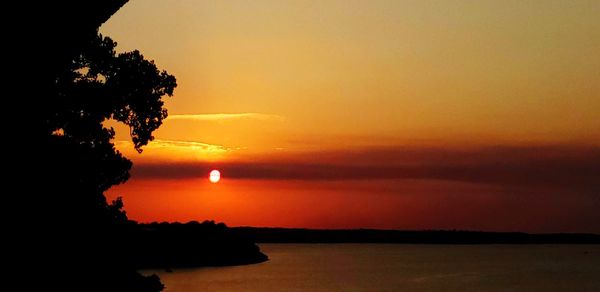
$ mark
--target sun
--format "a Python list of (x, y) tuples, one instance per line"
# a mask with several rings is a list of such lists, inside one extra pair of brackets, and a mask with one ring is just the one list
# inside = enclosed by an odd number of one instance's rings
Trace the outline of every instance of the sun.
[(220, 171), (218, 170), (212, 170), (209, 175), (209, 178), (210, 182), (215, 183), (219, 182), (221, 177)]

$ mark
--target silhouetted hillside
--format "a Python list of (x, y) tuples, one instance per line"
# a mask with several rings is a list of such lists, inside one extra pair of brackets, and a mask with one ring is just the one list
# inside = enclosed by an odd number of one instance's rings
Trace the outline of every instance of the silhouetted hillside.
[(419, 244), (600, 244), (600, 234), (568, 234), (564, 233), (550, 234), (533, 234), (513, 232), (449, 231), (438, 230), (424, 231), (377, 230), (371, 229), (333, 230), (299, 229), (277, 228), (235, 227), (231, 231), (238, 236), (248, 238), (259, 243), (396, 243)]

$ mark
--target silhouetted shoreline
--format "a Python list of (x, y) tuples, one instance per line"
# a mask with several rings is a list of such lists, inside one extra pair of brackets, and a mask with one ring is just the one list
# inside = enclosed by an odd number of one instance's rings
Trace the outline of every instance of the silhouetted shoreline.
[(252, 264), (267, 261), (269, 257), (262, 253), (257, 245), (242, 234), (238, 234), (224, 224), (211, 221), (205, 221), (201, 223), (194, 221), (186, 223), (161, 223), (139, 224), (133, 223), (134, 231), (129, 233), (132, 245), (131, 252), (132, 259), (138, 268), (145, 269), (157, 268), (162, 269), (213, 266), (226, 266)]
[(193, 221), (185, 223), (172, 222), (137, 223), (132, 221), (127, 236), (130, 240), (130, 257), (139, 269), (165, 269), (197, 267), (242, 265), (260, 263), (268, 260), (268, 256), (261, 252), (257, 243), (382, 243), (405, 244), (600, 244), (600, 234), (572, 233), (535, 234), (516, 232), (492, 232), (449, 230), (435, 230), (413, 231), (365, 229), (316, 229), (249, 227), (228, 227), (223, 223), (216, 223), (212, 221), (197, 222)]
[(568, 233), (536, 234), (516, 232), (492, 232), (449, 230), (434, 230), (414, 231), (363, 229), (333, 229), (329, 230), (323, 229), (279, 228), (249, 227), (234, 227), (230, 230), (238, 236), (246, 238), (258, 243), (388, 243), (411, 244), (600, 244), (600, 234), (580, 233)]

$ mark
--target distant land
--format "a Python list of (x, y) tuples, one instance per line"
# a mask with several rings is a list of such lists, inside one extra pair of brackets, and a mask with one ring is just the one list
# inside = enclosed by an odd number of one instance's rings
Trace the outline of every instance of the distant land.
[(268, 255), (261, 252), (257, 243), (383, 243), (406, 244), (600, 244), (600, 234), (571, 233), (537, 234), (514, 232), (491, 232), (448, 230), (403, 231), (399, 230), (353, 229), (329, 229), (276, 228), (256, 227), (228, 227), (224, 224), (212, 221), (179, 223), (180, 222), (168, 223), (140, 223), (131, 220), (122, 230), (124, 253), (139, 269), (200, 267), (207, 266), (227, 266), (260, 263), (268, 260)]
[(231, 227), (230, 232), (240, 238), (244, 238), (257, 243), (388, 243), (411, 244), (600, 244), (600, 234), (582, 233), (558, 233), (536, 234), (517, 232), (484, 232), (478, 231), (444, 230), (407, 231), (397, 230), (355, 229), (329, 229), (274, 228), (254, 227)]

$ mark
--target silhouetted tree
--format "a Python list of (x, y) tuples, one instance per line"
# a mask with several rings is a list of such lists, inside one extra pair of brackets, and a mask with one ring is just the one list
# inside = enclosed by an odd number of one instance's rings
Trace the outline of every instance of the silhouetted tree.
[(45, 121), (49, 144), (63, 154), (61, 161), (63, 176), (70, 179), (77, 189), (72, 200), (89, 220), (102, 224), (111, 222), (96, 221), (100, 219), (119, 218), (114, 213), (117, 208), (109, 208), (102, 193), (112, 186), (127, 181), (132, 163), (116, 150), (112, 141), (115, 135), (114, 129), (104, 126), (104, 122), (111, 119), (121, 122), (129, 126), (133, 144), (136, 150), (141, 152), (143, 146), (153, 139), (152, 132), (158, 128), (167, 115), (167, 111), (164, 107), (163, 96), (171, 96), (176, 85), (175, 78), (164, 71), (159, 71), (153, 61), (147, 61), (139, 51), (115, 53), (116, 42), (99, 34), (89, 39), (72, 61), (57, 74), (55, 82), (55, 102), (49, 105)]
[(65, 0), (32, 2), (12, 1), (9, 10), (12, 16), (6, 25), (8, 40), (5, 71), (10, 78), (6, 81), (5, 112), (9, 114), (4, 128), (4, 140), (11, 150), (5, 152), (10, 158), (6, 190), (13, 190), (3, 198), (16, 199), (15, 203), (5, 204), (11, 212), (7, 220), (10, 232), (5, 238), (10, 242), (17, 240), (8, 249), (18, 261), (6, 264), (17, 274), (6, 278), (18, 280), (16, 290), (33, 291), (55, 290), (66, 291), (159, 291), (163, 286), (156, 277), (145, 277), (136, 272), (136, 266), (127, 256), (130, 228), (120, 200), (108, 204), (103, 192), (112, 185), (124, 182), (128, 178), (131, 162), (117, 152), (111, 140), (114, 136), (114, 130), (102, 125), (109, 118), (129, 125), (134, 146), (138, 150), (152, 139), (152, 134), (166, 116), (162, 101), (163, 96), (171, 95), (176, 84), (174, 78), (165, 72), (160, 71), (137, 51), (116, 54), (114, 41), (98, 35), (98, 27), (128, 1), (126, 0)]
[(55, 209), (60, 214), (69, 214), (61, 224), (71, 227), (72, 232), (77, 231), (83, 240), (81, 245), (89, 247), (88, 262), (111, 271), (97, 275), (105, 278), (100, 287), (109, 290), (131, 290), (138, 285), (139, 291), (158, 291), (162, 289), (157, 277), (145, 278), (140, 275), (135, 276), (135, 263), (128, 262), (130, 248), (126, 226), (127, 218), (120, 198), (108, 204), (103, 193), (114, 185), (125, 182), (128, 178), (132, 163), (117, 150), (112, 141), (116, 131), (103, 124), (110, 119), (129, 125), (133, 146), (139, 152), (153, 138), (152, 134), (162, 123), (167, 114), (162, 98), (173, 94), (176, 83), (175, 78), (164, 71), (159, 71), (153, 61), (146, 60), (139, 51), (115, 53), (116, 43), (107, 37), (97, 34), (84, 43), (81, 50), (68, 65), (58, 72), (55, 81), (55, 98), (46, 111), (45, 125), (48, 138), (46, 147), (51, 149), (58, 181), (63, 180), (62, 205)]
[(44, 92), (44, 108), (37, 109), (35, 117), (38, 122), (34, 132), (39, 150), (37, 157), (41, 165), (39, 179), (46, 184), (47, 193), (35, 197), (42, 210), (43, 218), (39, 229), (47, 231), (44, 251), (37, 254), (45, 258), (44, 263), (61, 263), (73, 267), (71, 280), (61, 285), (61, 290), (98, 291), (160, 291), (163, 287), (157, 277), (144, 277), (135, 271), (139, 266), (130, 258), (131, 244), (131, 225), (128, 221), (120, 198), (109, 204), (103, 193), (112, 186), (128, 180), (132, 163), (117, 150), (112, 140), (115, 136), (115, 129), (105, 126), (106, 120), (114, 120), (129, 125), (133, 147), (141, 153), (143, 146), (153, 139), (152, 133), (160, 126), (168, 114), (164, 106), (163, 97), (172, 95), (176, 84), (175, 78), (164, 71), (159, 71), (153, 61), (146, 60), (139, 51), (120, 53), (115, 52), (116, 42), (96, 33), (79, 35), (75, 47), (69, 48), (72, 52), (66, 62), (59, 63), (41, 77), (52, 76), (52, 81)]

